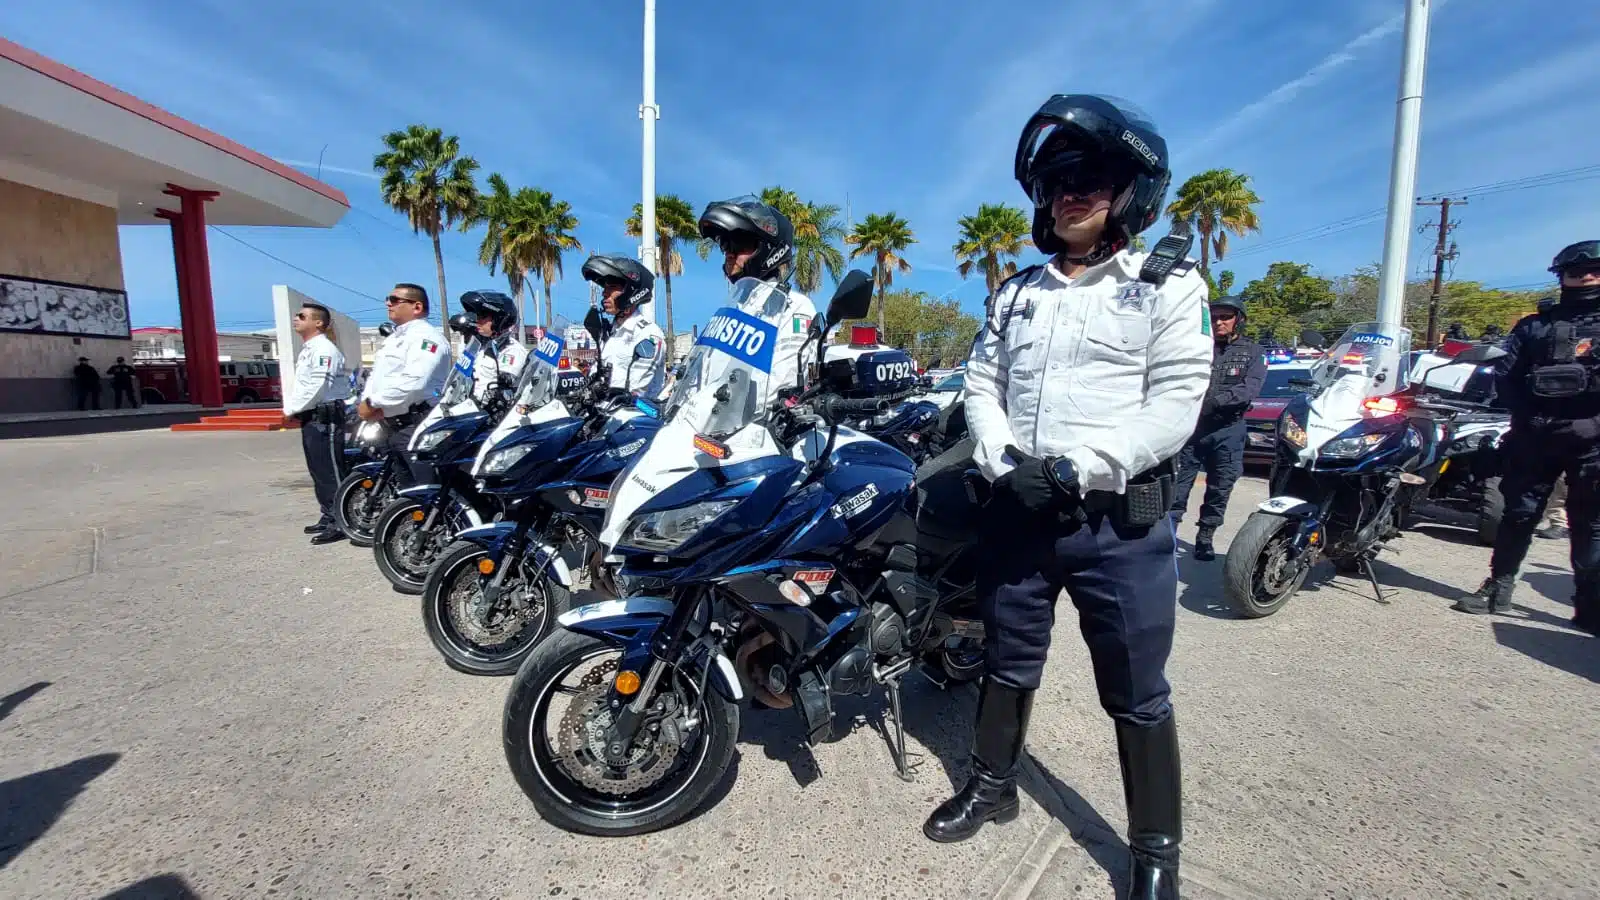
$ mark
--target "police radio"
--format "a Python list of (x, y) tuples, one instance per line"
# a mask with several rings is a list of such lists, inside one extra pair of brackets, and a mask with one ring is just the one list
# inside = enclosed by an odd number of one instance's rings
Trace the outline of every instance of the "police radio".
[(1156, 285), (1162, 285), (1179, 263), (1185, 260), (1194, 243), (1193, 235), (1186, 226), (1175, 227), (1173, 232), (1162, 238), (1149, 253), (1140, 270), (1139, 277), (1141, 281)]

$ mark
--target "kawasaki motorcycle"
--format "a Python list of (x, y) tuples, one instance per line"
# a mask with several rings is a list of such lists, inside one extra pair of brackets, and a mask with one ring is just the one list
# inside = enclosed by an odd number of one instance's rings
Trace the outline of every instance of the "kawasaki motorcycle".
[(492, 521), (501, 511), (499, 499), (478, 490), (469, 471), (489, 431), (510, 409), (503, 392), (515, 385), (503, 374), (501, 383), (486, 386), (482, 396), (473, 396), (475, 359), (486, 347), (475, 334), (462, 356), (466, 363), (454, 366), (441, 393), (441, 400), (417, 426), (406, 452), (414, 461), (431, 464), (439, 482), (400, 489), (395, 500), (382, 509), (373, 530), (373, 549), (378, 568), (400, 594), (421, 594), (429, 570), (458, 532)]
[[(508, 764), (541, 816), (562, 829), (597, 835), (630, 835), (669, 827), (691, 814), (723, 779), (733, 754), (743, 704), (795, 711), (814, 744), (832, 735), (832, 696), (885, 690), (894, 719), (890, 747), (899, 774), (910, 779), (900, 707), (900, 681), (913, 665), (950, 656), (964, 679), (980, 675), (982, 628), (973, 609), (938, 588), (939, 571), (955, 558), (950, 541), (971, 541), (972, 500), (957, 484), (958, 506), (938, 517), (949, 531), (921, 529), (916, 468), (904, 454), (841, 423), (884, 411), (885, 399), (845, 399), (828, 390), (829, 379), (767, 406), (775, 326), (740, 309), (772, 286), (745, 278), (696, 342), (655, 439), (617, 478), (600, 540), (621, 567), (625, 597), (574, 608), (523, 663), (506, 698), (503, 735)], [(824, 321), (861, 317), (871, 298), (866, 276), (852, 271), (841, 283)], [(959, 463), (943, 467), (944, 483), (958, 483), (967, 468)], [(827, 329), (820, 316), (810, 335), (820, 342)]]
[[(1457, 404), (1421, 393), (1407, 393), (1403, 356), (1410, 344), (1410, 330), (1387, 324), (1368, 323), (1351, 326), (1300, 386), (1308, 391), (1288, 404), (1278, 421), (1277, 453), (1270, 479), (1271, 498), (1253, 511), (1230, 545), (1224, 567), (1224, 592), (1227, 603), (1242, 617), (1257, 618), (1275, 614), (1304, 583), (1315, 562), (1327, 557), (1340, 572), (1365, 575), (1380, 602), (1387, 602), (1372, 565), (1373, 558), (1401, 531), (1417, 489), (1425, 492), (1430, 481), (1425, 474), (1446, 459), (1450, 430), (1465, 411)], [(1504, 353), (1498, 348), (1480, 345), (1457, 356), (1455, 362), (1488, 362)], [(1301, 341), (1320, 347), (1321, 336), (1308, 331)]]
[[(610, 389), (607, 367), (598, 365), (585, 387), (564, 399), (557, 397), (562, 338), (547, 334), (529, 358), (515, 390), (513, 409), (482, 443), (470, 472), (478, 493), (504, 503), (505, 514), (497, 521), (460, 530), (429, 571), (420, 594), (424, 631), (452, 669), (474, 675), (511, 675), (569, 604), (576, 571), (591, 563), (612, 482), (623, 466), (646, 446), (659, 425), (651, 404)], [(609, 584), (605, 575), (590, 580)]]

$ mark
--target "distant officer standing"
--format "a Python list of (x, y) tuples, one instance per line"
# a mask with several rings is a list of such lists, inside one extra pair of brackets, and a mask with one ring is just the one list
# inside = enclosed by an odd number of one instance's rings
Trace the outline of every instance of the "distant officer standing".
[(652, 299), (654, 276), (645, 266), (630, 257), (595, 255), (585, 262), (581, 272), (585, 280), (601, 286), (603, 311), (612, 316), (611, 331), (600, 350), (600, 361), (610, 366), (610, 386), (614, 389), (625, 390), (653, 402), (663, 396), (665, 385), (665, 351), (663, 330), (641, 314), (641, 307)]
[(126, 394), (130, 407), (137, 409), (140, 405), (135, 380), (135, 371), (132, 366), (127, 364), (124, 357), (118, 356), (115, 364), (108, 368), (107, 373), (112, 379), (114, 394), (114, 407), (120, 409), (122, 405), (122, 399)]
[(335, 444), (332, 431), (343, 427), (342, 423), (329, 421), (322, 404), (339, 398), (345, 380), (343, 355), (331, 338), (332, 319), (329, 310), (320, 304), (305, 303), (293, 318), (292, 327), (303, 343), (295, 362), (293, 385), (285, 397), (283, 407), (283, 422), (299, 421), (304, 457), (320, 510), (319, 520), (304, 529), (313, 544), (331, 543), (344, 537), (334, 520), (332, 504), (339, 482), (333, 455)]
[[(397, 326), (377, 349), (357, 413), (365, 421), (382, 420), (390, 430), (386, 445), (391, 452), (404, 452), (416, 426), (438, 399), (452, 364), (451, 349), (443, 332), (428, 321), (429, 303), (426, 291), (418, 285), (401, 282), (386, 297), (389, 319)], [(414, 483), (432, 483), (432, 466), (413, 462), (409, 464)]]
[(1246, 316), (1241, 298), (1228, 296), (1210, 302), (1214, 347), (1210, 384), (1202, 405), (1196, 429), (1179, 456), (1175, 503), (1172, 509), (1174, 526), (1181, 524), (1196, 477), (1203, 469), (1207, 480), (1192, 557), (1198, 561), (1214, 560), (1213, 534), (1222, 525), (1230, 493), (1242, 472), (1247, 433), (1244, 414), (1263, 389), (1267, 372), (1264, 351), (1257, 343), (1241, 335)]
[(1573, 628), (1600, 637), (1600, 241), (1585, 241), (1568, 246), (1555, 256), (1550, 271), (1560, 278), (1559, 301), (1518, 322), (1503, 345), (1508, 354), (1497, 362), (1496, 398), (1512, 413), (1512, 427), (1502, 446), (1505, 511), (1492, 556), (1490, 576), (1476, 592), (1458, 601), (1453, 609), (1474, 614), (1509, 612), (1515, 579), (1558, 476), (1566, 474), (1568, 526), (1575, 586)]
[(1176, 898), (1181, 818), (1180, 755), (1164, 669), (1172, 644), (1177, 600), (1170, 463), (1192, 433), (1207, 385), (1213, 355), (1204, 281), (1167, 241), (1149, 255), (1130, 250), (1131, 239), (1157, 220), (1170, 179), (1166, 144), (1149, 119), (1125, 103), (1091, 95), (1056, 95), (1035, 113), (1020, 136), (1014, 174), (1036, 206), (1032, 239), (1051, 261), (1025, 270), (1003, 284), (989, 301), (986, 326), (974, 346), (966, 376), (967, 411), (979, 468), (993, 481), (977, 587), (985, 626), (988, 673), (981, 693), (968, 783), (930, 816), (923, 829), (935, 841), (964, 841), (990, 820), (1008, 821), (1017, 815), (1016, 777), (1033, 701), (1049, 648), (1058, 593), (1067, 590), (1090, 654), (1101, 704), (1114, 720), (1128, 811), (1134, 898)]

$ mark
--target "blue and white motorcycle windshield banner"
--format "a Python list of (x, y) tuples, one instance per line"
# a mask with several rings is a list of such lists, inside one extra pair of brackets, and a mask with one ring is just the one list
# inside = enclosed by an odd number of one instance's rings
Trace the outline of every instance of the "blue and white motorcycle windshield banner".
[(474, 371), (476, 358), (478, 350), (476, 342), (472, 342), (464, 349), (459, 361), (455, 363), (456, 370), (466, 377), (472, 377)]
[(733, 307), (725, 307), (716, 311), (700, 335), (696, 343), (721, 351), (763, 373), (771, 373), (774, 347), (777, 339), (777, 329), (775, 325)]
[(538, 343), (534, 350), (535, 358), (553, 367), (558, 366), (564, 346), (564, 339), (558, 335), (547, 333)]

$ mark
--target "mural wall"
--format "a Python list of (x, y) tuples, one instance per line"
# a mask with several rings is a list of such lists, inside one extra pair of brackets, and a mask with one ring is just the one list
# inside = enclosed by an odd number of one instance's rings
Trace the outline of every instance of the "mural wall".
[(9, 275), (0, 275), (0, 331), (121, 338), (131, 337), (127, 298), (124, 291), (32, 279)]

